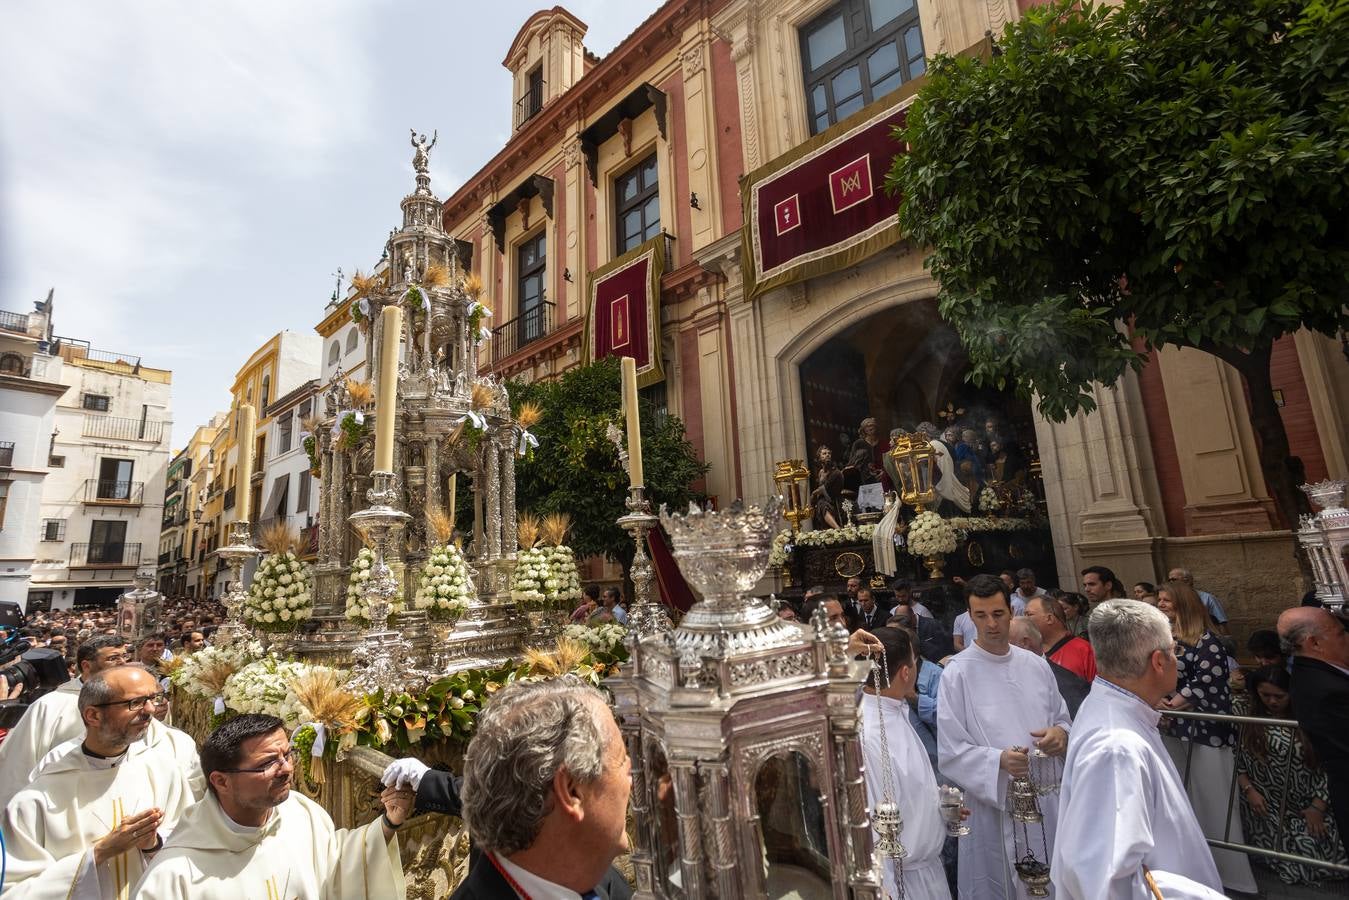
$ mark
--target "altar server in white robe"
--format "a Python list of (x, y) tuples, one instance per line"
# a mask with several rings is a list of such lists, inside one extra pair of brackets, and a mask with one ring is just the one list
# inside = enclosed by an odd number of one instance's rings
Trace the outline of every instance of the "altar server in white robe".
[[(900, 840), (908, 854), (902, 861), (903, 896), (928, 900), (949, 900), (950, 894), (941, 855), (946, 830), (940, 816), (938, 786), (927, 752), (908, 718), (908, 700), (915, 695), (918, 666), (914, 640), (906, 630), (886, 626), (873, 632), (884, 648), (884, 662), (890, 673), (879, 692), (873, 684), (866, 689), (861, 701), (863, 746), (868, 805), (873, 811), (883, 799), (887, 773), (891, 780), (893, 800), (898, 804), (902, 821)], [(895, 878), (896, 866), (892, 860), (881, 859), (886, 896), (901, 897)], [(872, 658), (879, 664), (883, 655), (875, 653)]]
[[(969, 580), (969, 612), (979, 634), (974, 644), (953, 657), (943, 672), (937, 715), (939, 770), (962, 787), (972, 813), (968, 822), (972, 833), (959, 842), (958, 889), (961, 900), (994, 900), (1028, 896), (1013, 867), (1017, 856), (1011, 820), (1005, 809), (1009, 778), (1027, 774), (1031, 746), (1051, 756), (1064, 756), (1071, 721), (1053, 674), (1043, 658), (1008, 643), (1012, 611), (1003, 582), (991, 576), (981, 574)], [(1041, 846), (1038, 827), (1030, 829), (1031, 848), (1042, 863), (1049, 863), (1057, 818), (1057, 795), (1051, 794), (1038, 798), (1044, 817), (1045, 846)]]
[(1176, 689), (1177, 664), (1169, 622), (1157, 608), (1131, 600), (1106, 600), (1091, 613), (1090, 627), (1098, 674), (1074, 724), (1061, 785), (1059, 827), (1060, 835), (1050, 874), (1061, 898), (1116, 900), (1152, 896), (1146, 876), (1172, 882), (1162, 896), (1223, 898), (1219, 874), (1182, 782), (1159, 733), (1157, 705)]
[(160, 690), (155, 678), (141, 668), (117, 667), (90, 677), (81, 689), (79, 705), (86, 727), (85, 738), (43, 767), (42, 773), (11, 800), (3, 816), (7, 867), (3, 900), (127, 900), (149, 857), (193, 800), (181, 771), (154, 754), (129, 754), (130, 745), (143, 735), (153, 715), (150, 699)]
[(66, 741), (83, 738), (85, 728), (78, 709), (78, 696), (84, 680), (101, 671), (126, 663), (125, 642), (119, 637), (103, 635), (84, 642), (77, 651), (77, 667), (81, 678), (70, 680), (30, 704), (19, 721), (0, 744), (0, 810), (30, 781), (33, 770), (48, 753)]
[(208, 797), (190, 809), (135, 888), (136, 900), (252, 900), (404, 900), (406, 891), (395, 833), (413, 807), (414, 793), (406, 788), (387, 788), (380, 796), (385, 810), (378, 820), (352, 830), (338, 830), (322, 807), (290, 789), (294, 768), (294, 752), (280, 718), (261, 715), (241, 715), (221, 725), (203, 743), (201, 758), (208, 785)]

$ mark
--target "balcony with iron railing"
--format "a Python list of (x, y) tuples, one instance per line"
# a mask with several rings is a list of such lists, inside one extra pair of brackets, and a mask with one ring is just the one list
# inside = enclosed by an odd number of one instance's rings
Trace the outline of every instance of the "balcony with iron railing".
[(14, 442), (0, 442), (0, 468), (12, 468), (13, 464), (13, 457), (15, 445)]
[(90, 415), (84, 415), (82, 431), (83, 436), (116, 440), (143, 441), (158, 443), (163, 439), (165, 423), (159, 420)]
[(555, 319), (556, 304), (545, 301), (494, 329), (492, 335), (492, 361), (496, 363), (516, 353), (531, 343), (544, 337), (552, 331)]
[(5, 310), (0, 310), (0, 330), (27, 335), (29, 328), (29, 316)]
[(235, 505), (235, 496), (236, 488), (232, 486), (224, 491), (224, 495), (222, 509), (227, 510), (233, 509)]
[(515, 120), (517, 129), (522, 127), (530, 120), (541, 112), (543, 106), (545, 84), (542, 80), (530, 85), (528, 90), (515, 101)]
[(140, 506), (143, 502), (144, 482), (109, 480), (95, 478), (85, 480), (84, 495), (84, 503), (131, 506)]
[(96, 363), (97, 367), (110, 371), (138, 374), (141, 366), (141, 358), (137, 355), (95, 349), (85, 340), (56, 336), (52, 343), (52, 352), (68, 362), (89, 362)]
[(71, 545), (69, 564), (71, 568), (104, 566), (119, 567), (134, 567), (139, 565), (140, 559), (141, 544), (117, 541), (97, 543), (76, 543)]

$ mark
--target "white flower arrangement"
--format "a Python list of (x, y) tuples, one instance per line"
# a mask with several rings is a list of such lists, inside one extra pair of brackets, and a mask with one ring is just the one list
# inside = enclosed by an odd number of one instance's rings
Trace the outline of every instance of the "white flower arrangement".
[(564, 627), (562, 636), (583, 644), (594, 653), (612, 654), (623, 641), (627, 632), (626, 627), (613, 623), (602, 623), (594, 625), (571, 623)]
[(443, 544), (433, 547), (421, 572), (419, 586), (414, 599), (414, 608), (424, 610), (432, 620), (454, 622), (468, 609), (476, 593), (471, 574), (460, 550), (452, 544)]
[(907, 545), (910, 553), (916, 556), (923, 557), (952, 553), (957, 549), (958, 539), (956, 530), (950, 523), (935, 512), (929, 510), (919, 513), (909, 524), (907, 532)]
[(288, 551), (283, 554), (273, 554), (263, 559), (254, 575), (249, 594), (243, 605), (241, 613), (244, 622), (257, 629), (272, 632), (288, 632), (294, 630), (300, 622), (311, 617), (313, 612), (309, 568), (292, 552)]
[(978, 507), (980, 511), (987, 513), (1001, 509), (1001, 502), (997, 492), (992, 486), (986, 486), (980, 492), (978, 496)]
[[(347, 618), (361, 624), (369, 624), (369, 612), (364, 593), (364, 586), (371, 576), (375, 555), (371, 548), (362, 548), (353, 561), (348, 581), (345, 614)], [(401, 612), (402, 606), (399, 596), (395, 595), (391, 602), (391, 614)]]
[(310, 715), (297, 698), (292, 687), (294, 681), (310, 669), (305, 663), (281, 660), (268, 656), (247, 665), (236, 672), (226, 681), (222, 692), (226, 707), (238, 713), (251, 713), (271, 715), (281, 718), (289, 731), (308, 719)]
[(779, 566), (787, 564), (789, 556), (788, 548), (792, 546), (801, 547), (824, 547), (837, 545), (870, 542), (875, 531), (875, 525), (849, 525), (835, 529), (822, 529), (797, 533), (794, 542), (791, 530), (785, 529), (775, 536), (770, 551), (770, 564)]
[(518, 553), (516, 565), (512, 576), (511, 589), (512, 600), (522, 607), (541, 606), (546, 602), (544, 583), (550, 574), (545, 548), (535, 547), (522, 550)]
[(228, 645), (209, 645), (196, 652), (187, 655), (181, 665), (173, 671), (170, 677), (174, 684), (189, 694), (201, 699), (212, 700), (219, 692), (219, 677), (225, 671), (235, 672), (264, 656), (264, 651), (260, 643), (252, 641), (237, 641)]
[(559, 607), (579, 599), (582, 595), (580, 581), (573, 551), (565, 545), (548, 547), (541, 546), (519, 551), (511, 585), (512, 599), (523, 607), (542, 606)]

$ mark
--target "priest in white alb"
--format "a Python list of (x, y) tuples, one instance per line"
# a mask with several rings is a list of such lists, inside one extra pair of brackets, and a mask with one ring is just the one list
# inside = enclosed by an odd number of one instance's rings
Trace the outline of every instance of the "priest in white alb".
[(898, 805), (902, 822), (900, 841), (908, 854), (900, 861), (881, 858), (885, 896), (949, 900), (950, 894), (941, 855), (946, 830), (940, 816), (938, 787), (929, 757), (908, 716), (908, 698), (915, 695), (918, 665), (914, 638), (904, 629), (884, 627), (871, 632), (882, 644), (884, 654), (873, 652), (873, 662), (884, 662), (889, 671), (881, 686), (870, 684), (861, 699), (864, 770), (869, 808), (874, 812), (887, 795)]
[(11, 800), (3, 815), (7, 867), (1, 899), (15, 900), (130, 900), (133, 886), (164, 837), (193, 800), (184, 776), (176, 766), (165, 765), (158, 755), (128, 753), (132, 743), (143, 736), (153, 715), (151, 704), (160, 687), (152, 675), (140, 668), (116, 667), (86, 679), (77, 701), (86, 729), (85, 738), (42, 766), (41, 774)]
[(0, 810), (31, 780), (31, 775), (38, 764), (50, 751), (69, 740), (82, 738), (85, 730), (78, 708), (77, 700), (84, 680), (101, 671), (124, 664), (127, 660), (122, 638), (102, 634), (80, 645), (76, 658), (80, 678), (70, 680), (30, 704), (19, 721), (0, 744)]
[(1060, 897), (1069, 900), (1121, 900), (1154, 896), (1153, 884), (1166, 900), (1189, 898), (1223, 898), (1221, 879), (1178, 772), (1158, 732), (1159, 703), (1176, 689), (1177, 665), (1170, 625), (1160, 610), (1138, 601), (1118, 599), (1105, 601), (1091, 613), (1090, 630), (1098, 674), (1074, 724), (1061, 785), (1059, 828), (1061, 835), (1050, 872)]
[[(977, 640), (950, 660), (943, 673), (938, 711), (938, 769), (964, 789), (971, 833), (959, 841), (958, 892), (961, 900), (997, 900), (1028, 896), (1013, 867), (1019, 855), (1006, 805), (1010, 779), (1027, 775), (1032, 747), (1051, 757), (1065, 755), (1071, 720), (1052, 671), (1044, 659), (1009, 643), (1012, 609), (1002, 580), (981, 574), (969, 580), (969, 614), (977, 630)], [(1038, 798), (1044, 818), (1044, 842), (1037, 827), (1028, 828), (1029, 848), (1043, 865), (1049, 863), (1057, 815), (1057, 796), (1051, 793)]]
[(395, 834), (413, 806), (413, 791), (389, 787), (380, 796), (385, 810), (378, 820), (352, 830), (337, 830), (324, 809), (291, 789), (295, 755), (280, 718), (249, 714), (230, 719), (210, 734), (202, 746), (201, 759), (209, 796), (189, 810), (135, 888), (136, 900), (243, 900), (250, 897), (283, 900), (404, 900), (406, 889)]

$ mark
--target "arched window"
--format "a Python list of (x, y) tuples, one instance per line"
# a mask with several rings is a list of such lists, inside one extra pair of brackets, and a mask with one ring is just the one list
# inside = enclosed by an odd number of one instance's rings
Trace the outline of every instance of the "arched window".
[(345, 352), (349, 354), (355, 351), (357, 347), (359, 338), (359, 330), (353, 326), (348, 333), (346, 340), (346, 347)]
[(270, 399), (270, 374), (264, 374), (262, 378), (261, 389), (261, 401), (260, 405), (264, 411), (268, 404)]
[(0, 356), (0, 373), (9, 374), (22, 375), (24, 371), (24, 358), (18, 354), (12, 353), (6, 353)]
[(339, 363), (341, 354), (341, 342), (335, 339), (330, 346), (328, 357), (328, 365), (336, 365)]

